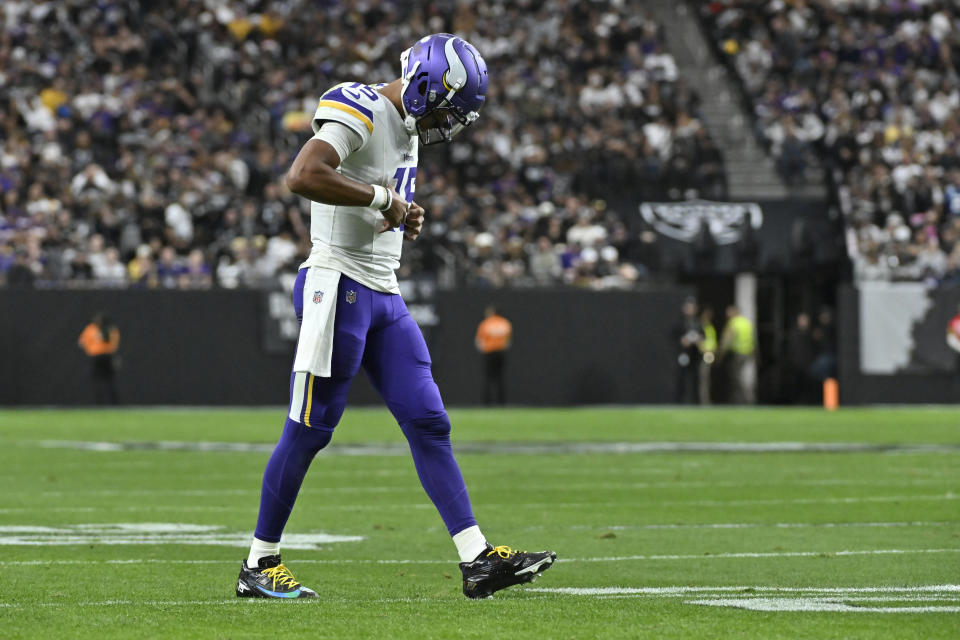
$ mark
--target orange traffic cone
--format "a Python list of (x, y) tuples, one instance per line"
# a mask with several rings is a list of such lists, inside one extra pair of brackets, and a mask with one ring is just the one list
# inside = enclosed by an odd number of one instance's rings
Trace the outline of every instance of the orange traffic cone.
[(823, 381), (823, 405), (826, 410), (833, 411), (839, 406), (839, 388), (838, 381), (834, 378), (829, 378)]

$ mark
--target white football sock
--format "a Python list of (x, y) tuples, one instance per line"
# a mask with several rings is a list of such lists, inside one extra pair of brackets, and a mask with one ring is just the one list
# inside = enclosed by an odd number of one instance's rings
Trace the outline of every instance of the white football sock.
[(457, 548), (461, 562), (472, 562), (480, 553), (486, 549), (487, 542), (480, 530), (479, 526), (475, 525), (456, 533), (453, 537), (453, 541)]
[(247, 567), (254, 569), (258, 567), (258, 563), (261, 558), (272, 555), (276, 555), (280, 553), (280, 546), (279, 542), (274, 543), (260, 540), (254, 536), (247, 561)]

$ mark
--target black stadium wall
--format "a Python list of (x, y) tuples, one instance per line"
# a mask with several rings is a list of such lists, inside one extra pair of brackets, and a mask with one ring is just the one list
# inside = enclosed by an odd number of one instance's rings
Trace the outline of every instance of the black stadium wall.
[(440, 293), (437, 300), (438, 316), (443, 320), (434, 332), (432, 350), (438, 385), (452, 404), (476, 404), (480, 401), (481, 365), (472, 341), (486, 304), (493, 304), (513, 323), (514, 337), (507, 368), (509, 401), (535, 405), (598, 403), (664, 403), (672, 401), (675, 381), (676, 354), (671, 337), (683, 300), (693, 291), (677, 288), (639, 292), (589, 292), (577, 290), (472, 290)]
[(0, 402), (6, 404), (55, 405), (79, 405), (91, 403), (93, 395), (88, 362), (76, 342), (81, 331), (97, 311), (106, 312), (121, 331), (120, 366), (118, 385), (121, 402), (133, 404), (281, 404), (291, 359), (264, 353), (259, 335), (261, 295), (251, 291), (214, 291), (196, 292), (77, 290), (21, 291), (9, 290), (0, 293), (0, 382)]
[[(93, 397), (88, 361), (76, 342), (81, 331), (97, 311), (105, 311), (122, 331), (118, 391), (123, 404), (157, 405), (279, 405), (285, 403), (294, 344), (272, 340), (269, 315), (270, 295), (255, 291), (0, 290), (0, 405), (88, 405)], [(435, 293), (431, 303), (432, 326), (427, 329), (435, 376), (448, 405), (478, 404), (481, 399), (481, 363), (472, 341), (485, 306), (494, 303), (514, 324), (515, 337), (507, 368), (509, 402), (522, 404), (665, 403), (673, 398), (675, 355), (669, 337), (683, 299), (691, 292), (681, 287), (637, 292), (592, 292), (577, 290), (464, 290)], [(380, 400), (361, 373), (351, 391), (351, 403), (374, 404)]]

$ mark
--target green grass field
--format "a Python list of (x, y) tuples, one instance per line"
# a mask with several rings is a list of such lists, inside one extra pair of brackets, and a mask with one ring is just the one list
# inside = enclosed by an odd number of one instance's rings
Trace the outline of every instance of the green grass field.
[(284, 417), (281, 410), (0, 411), (0, 639), (16, 638), (723, 638), (960, 638), (960, 409), (791, 410), (549, 409), (452, 411), (454, 442), (483, 532), (496, 544), (557, 551), (561, 560), (535, 584), (503, 591), (487, 601), (468, 601), (461, 594), (455, 549), (419, 484), (399, 431), (386, 410), (348, 410), (330, 448), (316, 458), (287, 530), (284, 559), (301, 581), (320, 592), (319, 602), (237, 601), (232, 590), (256, 518), (261, 472)]

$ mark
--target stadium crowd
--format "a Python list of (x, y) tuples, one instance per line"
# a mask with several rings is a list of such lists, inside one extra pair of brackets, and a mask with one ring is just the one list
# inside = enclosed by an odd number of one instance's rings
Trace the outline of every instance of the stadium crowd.
[(309, 247), (309, 209), (285, 189), (283, 175), (294, 154), (310, 134), (310, 120), (321, 92), (340, 81), (382, 82), (398, 77), (400, 52), (422, 34), (446, 30), (464, 35), (484, 53), (492, 76), (486, 108), (476, 126), (452, 143), (422, 152), (417, 199), (429, 213), (424, 238), (406, 248), (402, 271), (447, 269), (478, 286), (527, 286), (563, 283), (585, 286), (630, 286), (651, 269), (655, 234), (639, 234), (630, 225), (638, 198), (722, 197), (725, 190), (721, 156), (697, 118), (698, 96), (679, 79), (673, 58), (664, 51), (661, 31), (636, 0), (599, 5), (588, 0), (459, 2), (337, 2), (333, 0), (177, 0), (173, 1), (5, 0), (0, 10), (0, 280), (11, 286), (64, 282), (104, 286), (203, 288), (270, 285), (280, 270), (294, 269)]
[(956, 63), (960, 60), (960, 9), (955, 2), (936, 0), (718, 0), (702, 5), (702, 15), (718, 46), (735, 69), (753, 103), (759, 133), (769, 144), (785, 181), (801, 181), (812, 157), (824, 161), (847, 223), (847, 245), (858, 280), (917, 280), (960, 283), (960, 80)]

